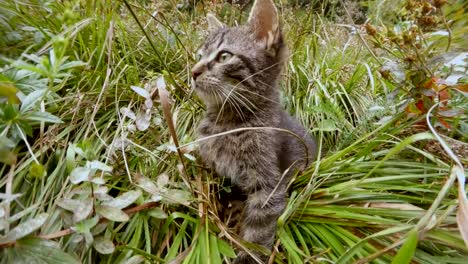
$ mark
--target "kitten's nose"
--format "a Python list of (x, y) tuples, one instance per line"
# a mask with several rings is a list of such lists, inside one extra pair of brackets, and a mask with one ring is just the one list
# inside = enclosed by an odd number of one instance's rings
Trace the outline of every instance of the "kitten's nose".
[(192, 69), (192, 76), (195, 81), (205, 70), (206, 66), (202, 64), (196, 64)]
[(196, 80), (198, 76), (202, 74), (202, 71), (193, 71), (192, 69), (192, 76), (194, 80)]

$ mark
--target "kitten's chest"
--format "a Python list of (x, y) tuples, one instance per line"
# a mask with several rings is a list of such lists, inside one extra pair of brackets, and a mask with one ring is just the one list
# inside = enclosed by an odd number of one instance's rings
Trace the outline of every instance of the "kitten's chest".
[(215, 137), (199, 142), (199, 153), (204, 163), (214, 169), (219, 174), (225, 177), (232, 178), (236, 173), (235, 171), (240, 167), (242, 167), (242, 157), (245, 157), (256, 143), (256, 135), (247, 131), (230, 133), (224, 135), (216, 136), (216, 134), (222, 133), (231, 130), (231, 129), (214, 125), (207, 122), (202, 122), (200, 125), (198, 130), (199, 138), (203, 138), (211, 136)]

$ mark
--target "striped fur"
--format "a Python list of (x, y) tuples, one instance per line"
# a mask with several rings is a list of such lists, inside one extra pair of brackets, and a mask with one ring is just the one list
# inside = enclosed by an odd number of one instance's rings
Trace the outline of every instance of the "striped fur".
[[(260, 127), (270, 127), (287, 129), (302, 137), (308, 148), (307, 153), (300, 140), (286, 133), (270, 129), (241, 131), (200, 142), (199, 152), (204, 162), (213, 168), (219, 175), (229, 178), (247, 198), (244, 204), (240, 234), (246, 240), (271, 249), (276, 231), (276, 221), (285, 208), (288, 176), (296, 169), (308, 164), (305, 157), (310, 161), (315, 155), (315, 143), (302, 126), (284, 110), (280, 103), (278, 81), (287, 53), (287, 49), (283, 40), (275, 6), (271, 0), (257, 0), (254, 4), (248, 21), (244, 26), (228, 27), (210, 17), (209, 21), (212, 32), (207, 38), (200, 50), (200, 60), (192, 69), (193, 83), (197, 93), (206, 105), (207, 111), (199, 126), (199, 137), (204, 137), (239, 128)], [(253, 258), (241, 251), (234, 263), (255, 263)], [(267, 256), (259, 256), (265, 261)], [(290, 172), (283, 177), (285, 171)]]

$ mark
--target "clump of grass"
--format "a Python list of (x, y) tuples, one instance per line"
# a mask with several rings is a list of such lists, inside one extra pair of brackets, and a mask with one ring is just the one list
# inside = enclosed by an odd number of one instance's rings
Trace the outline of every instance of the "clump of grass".
[[(163, 2), (125, 1), (121, 2), (91, 1), (85, 5), (78, 1), (67, 2), (5, 1), (0, 4), (1, 15), (0, 126), (0, 189), (3, 194), (0, 201), (1, 262), (77, 263), (81, 262), (138, 263), (147, 262), (222, 263), (234, 258), (236, 248), (250, 249), (220, 221), (217, 197), (225, 185), (198, 162), (194, 144), (196, 128), (204, 107), (191, 90), (188, 79), (195, 52), (205, 33), (204, 15), (208, 12), (218, 13), (227, 24), (233, 25), (246, 19), (241, 7), (200, 1), (192, 10), (176, 10), (178, 1)], [(280, 263), (358, 262), (389, 263), (393, 261), (428, 263), (463, 263), (468, 251), (458, 228), (456, 212), (463, 205), (460, 194), (452, 187), (457, 176), (463, 174), (460, 164), (454, 167), (441, 152), (429, 152), (422, 143), (435, 138), (428, 130), (415, 129), (425, 116), (408, 119), (398, 106), (407, 98), (398, 95), (391, 103), (385, 98), (399, 87), (381, 75), (379, 60), (386, 58), (387, 54), (374, 50), (362, 31), (349, 24), (338, 24), (312, 9), (280, 2), (284, 26), (292, 53), (282, 80), (283, 102), (317, 138), (321, 147), (321, 158), (291, 181), (291, 193), (287, 209), (279, 221), (278, 239), (271, 260)], [(395, 24), (395, 14), (372, 13), (381, 3), (370, 4), (372, 23), (385, 16), (387, 25)], [(451, 123), (455, 132), (444, 134), (462, 142), (463, 117)], [(459, 23), (465, 23), (460, 14), (446, 10), (447, 22), (454, 16), (461, 17), (452, 28), (457, 33)], [(453, 33), (452, 44), (456, 47), (461, 40)], [(462, 97), (452, 103), (466, 104)]]

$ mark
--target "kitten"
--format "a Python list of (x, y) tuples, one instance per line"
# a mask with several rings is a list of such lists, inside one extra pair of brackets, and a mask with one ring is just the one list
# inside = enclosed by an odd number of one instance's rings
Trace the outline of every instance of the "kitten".
[[(285, 208), (288, 177), (297, 169), (304, 169), (316, 155), (316, 145), (303, 127), (285, 111), (280, 103), (278, 82), (284, 63), (287, 58), (287, 48), (284, 43), (279, 24), (277, 11), (272, 0), (256, 0), (253, 6), (247, 24), (235, 27), (227, 27), (210, 14), (207, 18), (211, 32), (199, 52), (200, 60), (192, 69), (193, 84), (197, 93), (206, 105), (206, 114), (198, 128), (200, 138), (236, 129), (246, 129), (213, 138), (200, 142), (199, 152), (203, 161), (220, 175), (229, 178), (246, 196), (240, 234), (244, 239), (271, 249), (274, 241), (277, 220)], [(234, 263), (256, 263), (252, 257), (244, 252), (240, 252)], [(289, 130), (303, 139), (301, 140), (285, 132), (266, 128), (248, 130), (251, 127), (269, 127)], [(264, 262), (267, 256), (259, 256)], [(307, 147), (307, 153), (304, 147), (304, 142)]]

